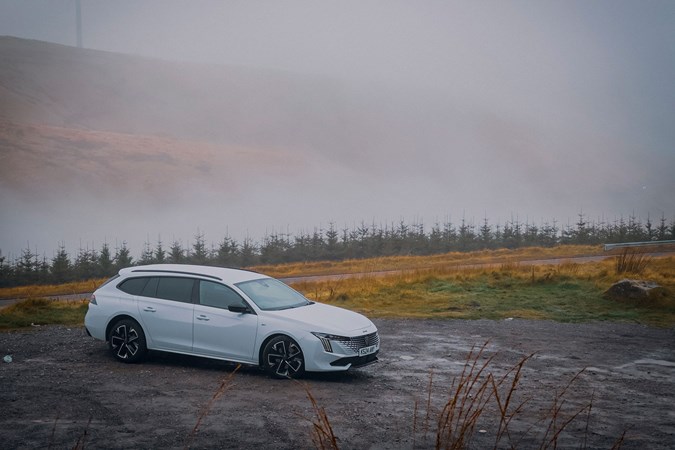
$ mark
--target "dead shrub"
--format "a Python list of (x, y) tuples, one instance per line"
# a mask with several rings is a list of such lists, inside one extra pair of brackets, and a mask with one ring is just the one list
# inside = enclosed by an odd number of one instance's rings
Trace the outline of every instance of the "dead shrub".
[(642, 250), (638, 249), (626, 248), (616, 257), (615, 268), (616, 274), (632, 273), (633, 274), (642, 274), (651, 261), (651, 257)]

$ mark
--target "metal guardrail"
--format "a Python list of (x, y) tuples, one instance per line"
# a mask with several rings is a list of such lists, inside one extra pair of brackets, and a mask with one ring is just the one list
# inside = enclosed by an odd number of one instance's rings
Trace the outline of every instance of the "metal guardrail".
[(666, 245), (675, 244), (675, 240), (663, 240), (661, 241), (654, 241), (638, 242), (620, 243), (608, 244), (604, 244), (604, 251), (608, 251), (613, 249), (620, 248), (638, 247), (649, 246)]

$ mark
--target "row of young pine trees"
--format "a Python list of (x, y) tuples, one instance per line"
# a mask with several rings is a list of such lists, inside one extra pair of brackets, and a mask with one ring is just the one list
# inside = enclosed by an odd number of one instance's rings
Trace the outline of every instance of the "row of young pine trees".
[(479, 225), (463, 219), (457, 226), (449, 221), (426, 228), (422, 222), (409, 224), (401, 220), (398, 224), (380, 225), (362, 223), (350, 228), (337, 229), (332, 222), (327, 228), (295, 234), (273, 233), (256, 242), (249, 238), (239, 242), (227, 236), (216, 244), (207, 244), (205, 234), (198, 232), (187, 246), (176, 239), (167, 247), (159, 237), (154, 245), (147, 241), (138, 257), (133, 257), (125, 241), (113, 248), (105, 242), (98, 251), (94, 247), (81, 248), (72, 256), (62, 243), (50, 258), (27, 247), (20, 256), (10, 261), (0, 254), (0, 287), (40, 284), (52, 284), (108, 277), (126, 266), (157, 263), (181, 263), (214, 265), (232, 267), (248, 267), (260, 264), (275, 264), (288, 262), (334, 260), (402, 255), (429, 255), (455, 251), (464, 252), (486, 249), (513, 248), (536, 246), (545, 247), (570, 244), (591, 245), (606, 243), (675, 240), (675, 219), (667, 221), (663, 215), (655, 225), (649, 218), (644, 222), (637, 217), (620, 218), (610, 222), (594, 222), (579, 214), (578, 222), (561, 227), (557, 222), (537, 224), (513, 219), (503, 224), (492, 225), (486, 218)]

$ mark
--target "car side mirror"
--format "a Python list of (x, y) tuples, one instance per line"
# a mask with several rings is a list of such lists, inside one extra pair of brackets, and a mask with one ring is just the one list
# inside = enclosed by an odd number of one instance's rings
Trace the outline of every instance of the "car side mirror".
[(237, 313), (246, 313), (250, 312), (248, 307), (244, 305), (229, 305), (228, 308), (229, 311)]

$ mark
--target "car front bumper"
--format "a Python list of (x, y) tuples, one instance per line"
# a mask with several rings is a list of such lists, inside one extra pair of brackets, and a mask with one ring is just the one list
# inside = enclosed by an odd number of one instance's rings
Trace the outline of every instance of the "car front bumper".
[(332, 352), (327, 352), (317, 337), (310, 335), (300, 342), (305, 358), (305, 370), (311, 372), (326, 372), (345, 371), (351, 368), (363, 367), (378, 362), (379, 344), (373, 353), (367, 355), (359, 356), (358, 351), (342, 345), (338, 342), (332, 341)]

